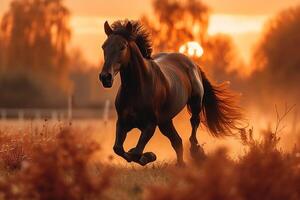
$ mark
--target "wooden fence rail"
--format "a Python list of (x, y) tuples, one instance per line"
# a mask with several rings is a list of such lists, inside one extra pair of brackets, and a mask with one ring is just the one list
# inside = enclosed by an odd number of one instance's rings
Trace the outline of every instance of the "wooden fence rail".
[(0, 108), (0, 120), (4, 121), (5, 120), (10, 120), (10, 119), (14, 120), (18, 119), (19, 120), (31, 119), (35, 120), (42, 120), (46, 119), (53, 120), (63, 120), (80, 119), (97, 118), (102, 119), (106, 122), (110, 117), (114, 115), (114, 111), (113, 110), (109, 108), (109, 103), (106, 103), (104, 108), (100, 109), (72, 109), (71, 111), (68, 109), (10, 109)]

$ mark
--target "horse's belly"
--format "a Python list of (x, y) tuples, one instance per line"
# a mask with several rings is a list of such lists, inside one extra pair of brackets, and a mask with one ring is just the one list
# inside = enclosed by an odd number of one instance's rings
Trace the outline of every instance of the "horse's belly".
[(173, 92), (169, 99), (169, 103), (166, 104), (168, 105), (166, 110), (164, 116), (168, 118), (172, 118), (174, 117), (186, 106), (188, 99), (189, 96), (186, 90), (178, 90)]
[(166, 107), (163, 107), (161, 115), (163, 119), (161, 120), (164, 120), (168, 118), (172, 118), (174, 117), (184, 108), (188, 101), (191, 91), (191, 87), (190, 82), (187, 76), (182, 72), (178, 72), (174, 71), (171, 69), (164, 73), (167, 73), (166, 76), (169, 83), (170, 89), (168, 96), (165, 103)]

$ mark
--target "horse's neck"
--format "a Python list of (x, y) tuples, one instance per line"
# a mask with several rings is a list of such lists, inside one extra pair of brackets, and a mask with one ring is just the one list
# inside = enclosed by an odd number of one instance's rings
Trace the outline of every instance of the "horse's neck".
[(140, 92), (146, 80), (148, 80), (149, 71), (150, 69), (148, 65), (147, 64), (148, 60), (144, 59), (140, 52), (138, 48), (135, 44), (131, 44), (131, 50), (130, 55), (131, 53), (129, 64), (128, 62), (127, 66), (122, 67), (122, 69), (120, 73), (121, 75), (121, 80), (122, 88), (129, 90), (133, 92)]

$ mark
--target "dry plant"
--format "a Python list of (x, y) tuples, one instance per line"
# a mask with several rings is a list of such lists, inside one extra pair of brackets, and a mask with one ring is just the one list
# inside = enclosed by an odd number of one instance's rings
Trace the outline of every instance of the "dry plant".
[(34, 141), (31, 136), (27, 133), (16, 133), (12, 134), (8, 133), (0, 132), (0, 155), (2, 168), (6, 169), (7, 170), (17, 170), (21, 169), (21, 165), (23, 161), (28, 160), (30, 160), (32, 149), (36, 144), (42, 144), (43, 140), (39, 140), (38, 136)]
[(146, 199), (151, 200), (195, 200), (193, 199), (210, 200), (218, 199), (227, 200), (242, 200), (246, 199), (253, 200), (280, 200), (285, 199), (296, 200), (300, 198), (300, 193), (299, 189), (300, 181), (300, 158), (293, 154), (284, 154), (276, 149), (268, 149), (267, 152), (263, 151), (264, 147), (261, 147), (262, 143), (256, 142), (257, 147), (251, 149), (237, 161), (232, 160), (226, 156), (226, 152), (222, 149), (209, 156), (201, 165), (190, 166), (184, 169), (177, 169), (173, 174), (170, 183), (165, 187), (159, 187), (153, 186), (149, 188)]
[(242, 130), (241, 135), (242, 142), (249, 149), (237, 160), (232, 160), (226, 154), (226, 150), (220, 149), (208, 157), (202, 163), (186, 167), (187, 168), (173, 170), (172, 177), (169, 185), (165, 187), (159, 187), (153, 186), (149, 188), (146, 199), (151, 200), (191, 200), (195, 199), (208, 200), (220, 199), (225, 200), (280, 200), (284, 199), (295, 200), (300, 199), (300, 192), (299, 188), (300, 182), (300, 152), (296, 145), (293, 152), (287, 153), (282, 152), (277, 145), (279, 140), (278, 133), (282, 130), (281, 122), (294, 107), (286, 107), (285, 112), (280, 116), (276, 108), (277, 117), (276, 124), (274, 131), (266, 131), (263, 133), (264, 137), (260, 140), (253, 139), (253, 128), (246, 130)]
[(34, 147), (43, 145), (48, 143), (51, 141), (55, 140), (56, 135), (61, 129), (62, 131), (62, 126), (53, 127), (50, 129), (48, 125), (46, 120), (41, 129), (36, 128), (32, 128), (29, 130), (16, 131), (16, 130), (11, 131), (7, 130), (0, 130), (0, 161), (1, 167), (7, 170), (17, 170), (21, 169), (21, 165), (23, 161), (30, 160), (32, 153)]
[(36, 199), (51, 200), (68, 199), (72, 200), (87, 199), (98, 199), (102, 197), (104, 190), (108, 187), (110, 177), (109, 169), (103, 169), (101, 177), (91, 173), (92, 169), (90, 163), (91, 158), (99, 149), (99, 145), (96, 143), (90, 140), (88, 136), (72, 131), (69, 129), (65, 129), (58, 133), (53, 140), (47, 140), (47, 142), (35, 144), (32, 147), (30, 151), (30, 155), (23, 155), (31, 158), (21, 162), (21, 169), (18, 171), (10, 175), (4, 176), (0, 179), (0, 194), (3, 199), (28, 199), (32, 200)]
[[(272, 131), (270, 127), (266, 130), (262, 131), (263, 139), (260, 141), (254, 139), (253, 134), (253, 127), (248, 130), (244, 129), (240, 129), (240, 137), (242, 144), (251, 148), (252, 147), (256, 147), (260, 146), (265, 148), (265, 150), (268, 148), (272, 150), (274, 150), (277, 146), (280, 140), (279, 134), (285, 127), (282, 123), (283, 121), (287, 116), (295, 107), (295, 105), (290, 106), (290, 107), (286, 104), (285, 103), (285, 108), (283, 113), (281, 115), (278, 110), (277, 105), (275, 105), (276, 119), (275, 127), (273, 131)], [(259, 143), (261, 144), (259, 146), (258, 142)]]

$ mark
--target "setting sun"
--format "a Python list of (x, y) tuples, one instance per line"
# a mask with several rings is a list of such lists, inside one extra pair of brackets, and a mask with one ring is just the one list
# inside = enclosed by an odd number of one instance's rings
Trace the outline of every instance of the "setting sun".
[(180, 45), (179, 52), (182, 53), (186, 54), (192, 57), (201, 57), (203, 55), (204, 51), (200, 44), (198, 42), (194, 41), (191, 41), (186, 43), (181, 46)]

